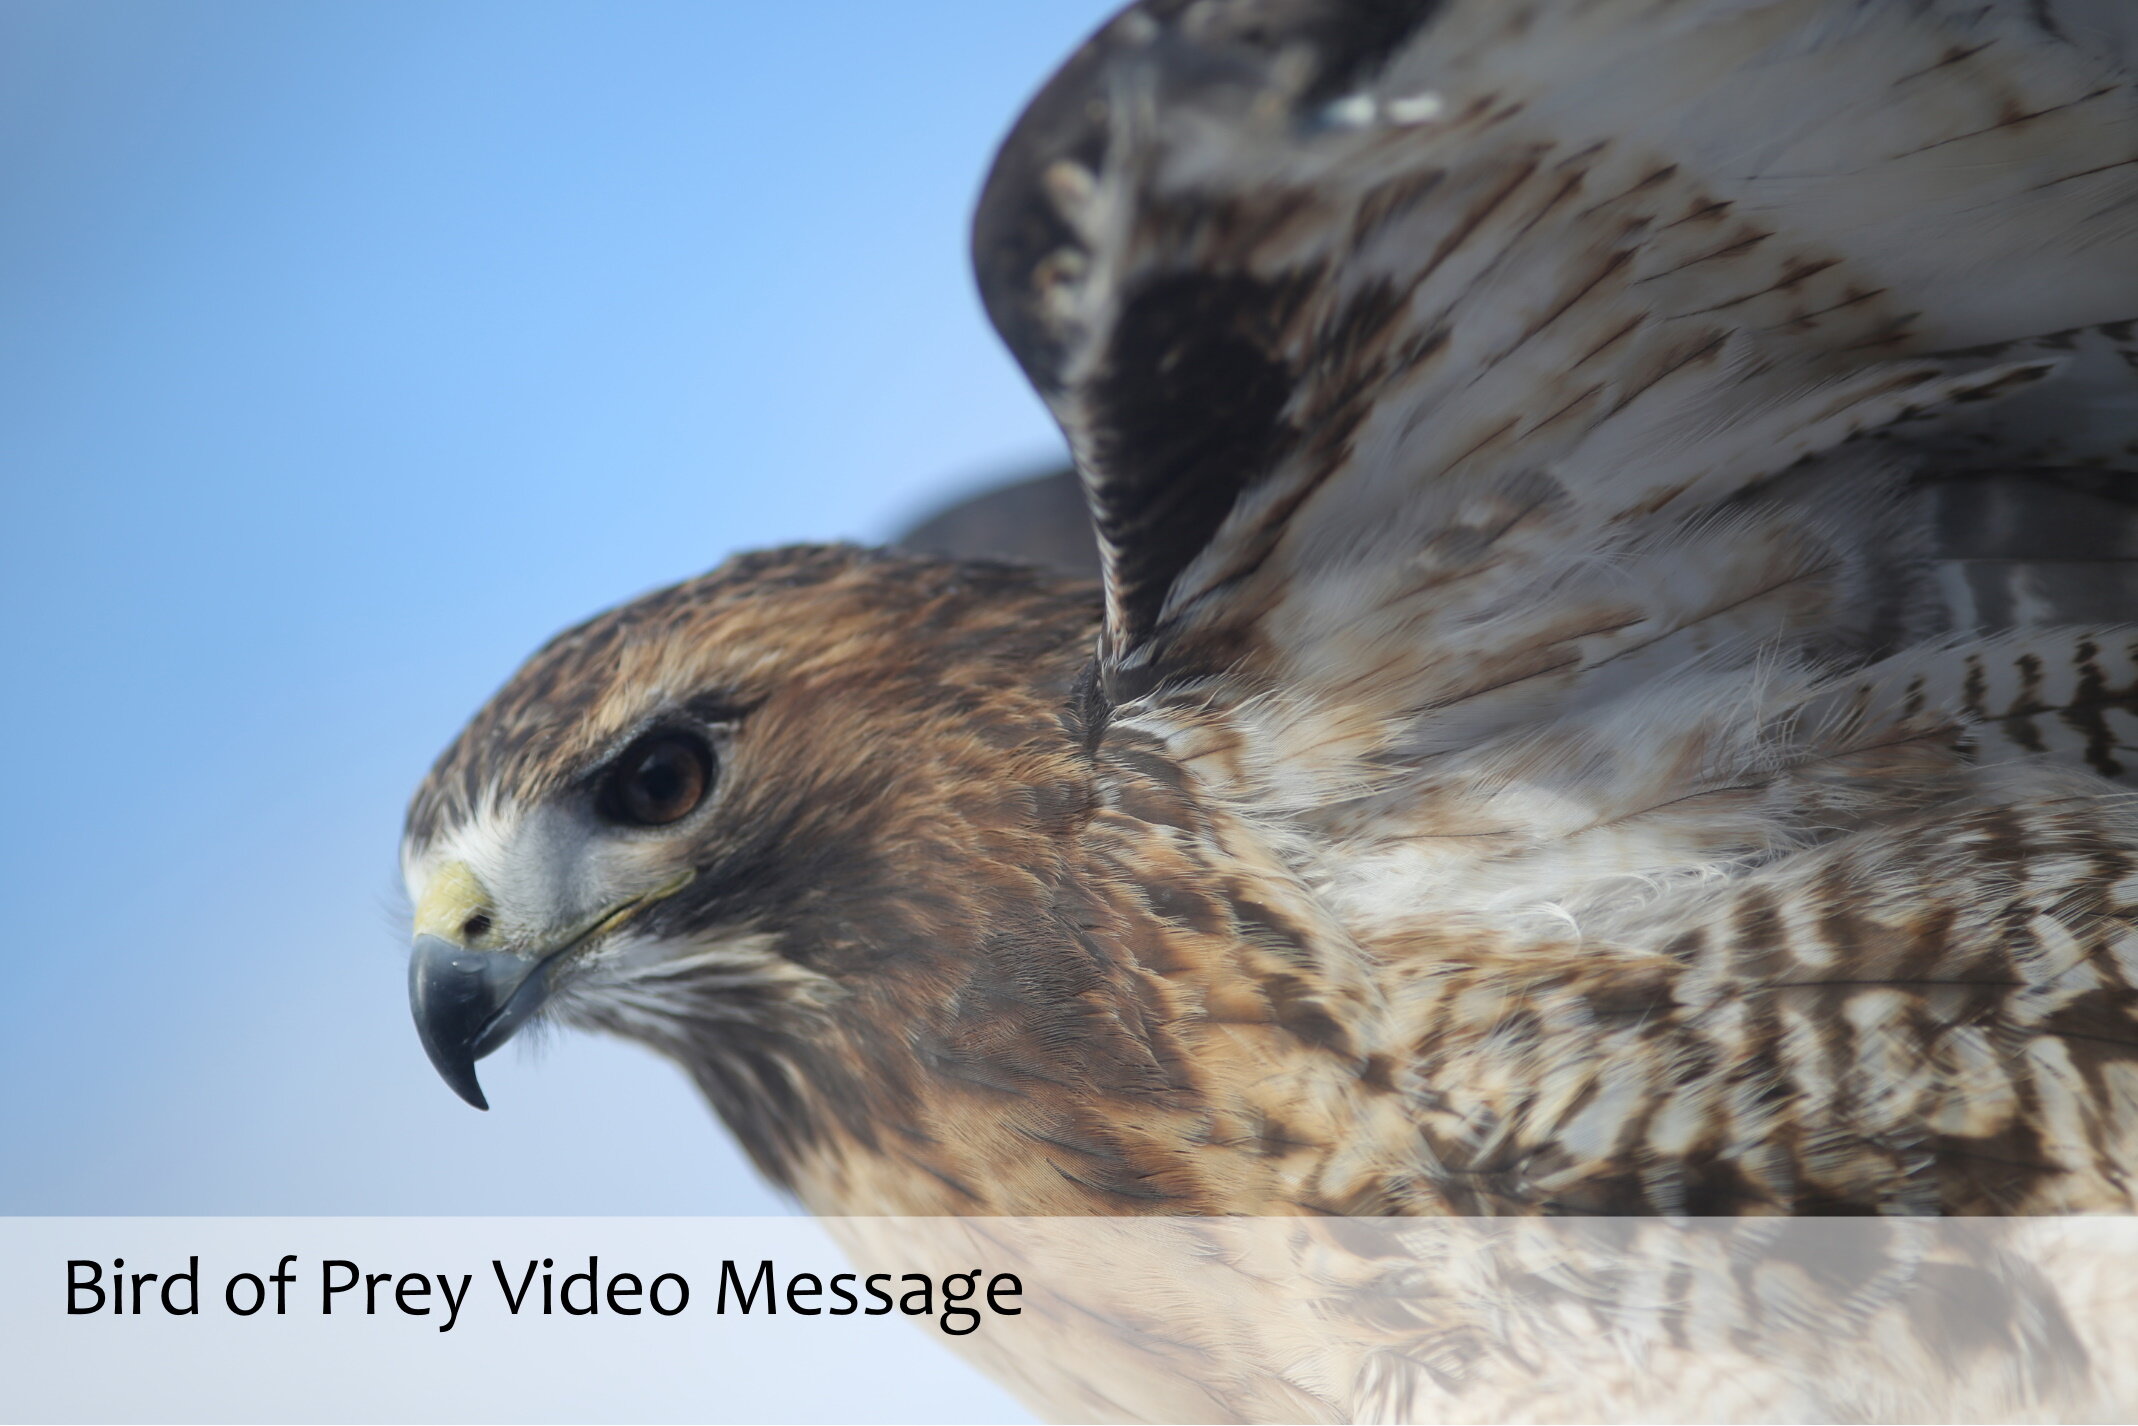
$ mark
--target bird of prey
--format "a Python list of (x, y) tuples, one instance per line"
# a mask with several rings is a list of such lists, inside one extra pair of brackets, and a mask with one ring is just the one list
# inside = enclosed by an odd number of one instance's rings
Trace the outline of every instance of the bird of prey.
[(558, 634), (474, 716), (416, 792), (405, 828), (415, 1017), (436, 1067), (479, 1106), (474, 1064), (536, 1014), (641, 1040), (685, 1068), (767, 1175), (821, 1214), (1072, 1215), (2025, 1214), (2138, 1208), (2138, 610), (2138, 13), (2120, 0), (1141, 0), (1074, 53), (1009, 134), (978, 207), (974, 257), (990, 317), (1066, 433), (1103, 562), (1097, 586), (1028, 566), (826, 545), (752, 553)]

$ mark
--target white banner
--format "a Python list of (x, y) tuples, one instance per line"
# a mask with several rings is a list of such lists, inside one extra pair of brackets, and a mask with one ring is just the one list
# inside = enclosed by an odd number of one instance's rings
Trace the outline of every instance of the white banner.
[[(0, 1416), (10, 1421), (586, 1421), (989, 1421), (1030, 1419), (1012, 1398), (941, 1346), (944, 1306), (965, 1284), (931, 1284), (931, 1313), (899, 1310), (918, 1284), (897, 1285), (888, 1311), (859, 1279), (837, 1283), (857, 1298), (852, 1313), (832, 1315), (845, 1306), (832, 1284), (853, 1269), (816, 1221), (797, 1218), (567, 1219), (286, 1218), (0, 1218)], [(953, 1329), (968, 1329), (963, 1302), (949, 1304)], [(812, 1300), (807, 1277), (824, 1284)]]
[(1379, 1421), (2128, 1420), (2138, 1416), (2138, 1219), (1294, 1219), (0, 1219), (0, 1400), (12, 1420), (952, 1421), (973, 1419)]

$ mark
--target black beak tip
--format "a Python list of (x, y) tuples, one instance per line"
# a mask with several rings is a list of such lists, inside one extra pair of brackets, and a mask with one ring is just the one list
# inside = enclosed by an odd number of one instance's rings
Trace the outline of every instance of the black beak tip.
[(502, 1044), (538, 1007), (547, 982), (540, 965), (504, 953), (466, 950), (434, 936), (417, 936), (410, 953), (409, 990), (412, 1015), (428, 1058), (447, 1085), (467, 1103), (479, 1110), (489, 1109), (475, 1071), (476, 1061)]
[(482, 1090), (472, 1061), (462, 1059), (456, 1060), (440, 1054), (434, 1046), (426, 1044), (432, 1063), (448, 1086), (466, 1103), (478, 1110), (487, 1112), (489, 1106)]

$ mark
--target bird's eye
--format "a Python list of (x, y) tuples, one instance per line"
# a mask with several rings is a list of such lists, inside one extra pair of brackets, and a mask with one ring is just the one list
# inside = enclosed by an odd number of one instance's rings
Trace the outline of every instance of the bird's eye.
[(714, 759), (710, 747), (696, 734), (663, 730), (640, 738), (616, 760), (602, 787), (598, 801), (601, 812), (612, 821), (635, 826), (660, 826), (678, 821), (699, 807), (713, 783)]

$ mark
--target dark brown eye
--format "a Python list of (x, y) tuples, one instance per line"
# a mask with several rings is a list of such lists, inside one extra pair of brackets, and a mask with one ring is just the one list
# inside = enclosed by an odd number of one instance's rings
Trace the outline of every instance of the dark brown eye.
[(702, 739), (691, 733), (665, 731), (649, 734), (630, 746), (616, 761), (603, 785), (598, 801), (601, 812), (612, 821), (639, 826), (659, 826), (676, 822), (698, 808), (713, 782), (714, 763), (712, 751)]

